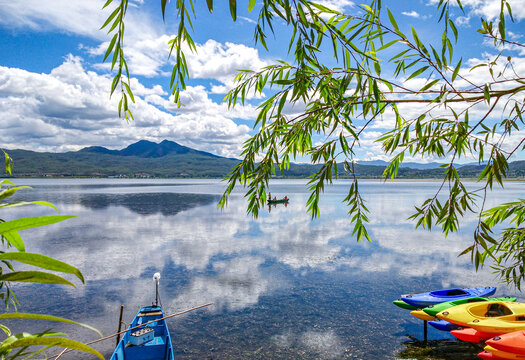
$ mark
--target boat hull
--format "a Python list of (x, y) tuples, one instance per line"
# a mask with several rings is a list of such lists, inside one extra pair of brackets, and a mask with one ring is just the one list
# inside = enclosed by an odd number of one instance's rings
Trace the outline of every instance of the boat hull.
[(486, 341), (486, 344), (496, 349), (503, 351), (525, 355), (525, 331), (517, 331), (510, 333), (504, 334), (490, 339)]
[(268, 204), (270, 205), (273, 204), (288, 203), (289, 201), (289, 199), (281, 199), (277, 200), (268, 200)]
[(525, 359), (525, 355), (508, 352), (499, 350), (487, 345), (484, 349), (484, 351), (491, 353), (496, 356), (503, 359)]
[(453, 324), (444, 320), (432, 320), (434, 321), (429, 321), (428, 324), (439, 330), (449, 332), (453, 330), (458, 330), (456, 329), (462, 328), (461, 327), (455, 324)]
[(401, 296), (401, 300), (411, 305), (421, 308), (427, 307), (427, 306), (444, 302), (474, 297), (482, 297), (489, 296), (495, 293), (497, 287), (487, 287), (483, 288), (467, 288), (461, 289), (457, 288), (440, 290), (430, 292), (415, 294), (410, 294)]
[[(163, 320), (164, 314), (160, 306), (147, 306), (140, 309), (133, 320), (127, 331), (115, 349), (110, 360), (174, 360), (174, 356), (173, 351), (170, 334), (165, 320)], [(142, 344), (140, 340), (134, 340), (142, 333), (153, 333), (152, 338), (143, 338), (147, 341)], [(131, 345), (137, 343), (140, 345)]]
[(454, 330), (450, 331), (451, 334), (457, 338), (463, 341), (476, 343), (487, 340), (488, 339), (494, 336), (492, 335), (494, 334), (484, 333), (471, 328), (461, 328), (463, 329)]
[(403, 309), (410, 310), (415, 310), (419, 308), (416, 306), (410, 305), (405, 302), (401, 300), (395, 300), (394, 299), (393, 304)]
[(455, 306), (460, 305), (467, 303), (479, 302), (484, 301), (505, 301), (514, 302), (518, 299), (515, 297), (496, 297), (492, 298), (488, 297), (474, 297), (468, 298), (458, 300), (450, 301), (428, 306), (428, 307), (421, 309), (426, 313), (431, 316), (435, 317), (438, 313), (447, 309)]
[(487, 330), (489, 327), (482, 327), (477, 325), (486, 324), (485, 321), (489, 319), (495, 320), (509, 316), (513, 316), (525, 312), (525, 304), (523, 303), (500, 301), (486, 301), (484, 302), (468, 303), (452, 307), (437, 314), (437, 317), (455, 324), (466, 327), (471, 327), (483, 332), (496, 332), (501, 333), (510, 331), (501, 331), (497, 330), (493, 331)]

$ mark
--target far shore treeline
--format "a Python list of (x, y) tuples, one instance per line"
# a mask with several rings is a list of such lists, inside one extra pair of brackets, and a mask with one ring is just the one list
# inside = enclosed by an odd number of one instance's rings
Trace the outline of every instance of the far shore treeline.
[[(142, 140), (121, 150), (110, 150), (103, 147), (95, 146), (85, 148), (79, 151), (61, 153), (39, 152), (12, 149), (7, 151), (15, 163), (12, 177), (114, 177), (137, 178), (223, 178), (240, 160), (222, 157), (183, 146), (171, 141), (165, 140), (158, 144), (150, 141)], [(441, 178), (443, 172), (438, 163), (428, 164), (406, 163), (399, 170), (397, 178)], [(319, 170), (320, 165), (300, 164), (291, 163), (289, 170), (281, 172), (277, 167), (275, 177), (306, 178)], [(356, 176), (367, 178), (380, 178), (387, 164), (379, 161), (364, 162), (355, 165)], [(525, 178), (525, 161), (510, 162), (507, 174), (509, 178)], [(478, 176), (483, 168), (483, 165), (469, 164), (458, 168), (459, 175), (466, 178)], [(346, 177), (342, 163), (338, 170), (340, 177)]]

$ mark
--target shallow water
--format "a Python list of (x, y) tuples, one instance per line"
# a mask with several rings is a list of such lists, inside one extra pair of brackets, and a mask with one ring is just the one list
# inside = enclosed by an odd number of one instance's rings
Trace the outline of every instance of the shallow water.
[[(321, 219), (313, 219), (304, 211), (308, 195), (304, 180), (272, 180), (271, 193), (279, 197), (286, 195), (291, 199), (288, 207), (281, 204), (261, 212), (257, 220), (246, 214), (246, 202), (241, 192), (234, 193), (227, 208), (221, 212), (216, 206), (225, 184), (212, 180), (18, 179), (16, 185), (31, 185), (35, 189), (19, 192), (18, 200), (45, 200), (53, 202), (62, 213), (78, 216), (64, 222), (22, 233), (28, 251), (40, 252), (68, 262), (81, 269), (87, 282), (74, 288), (49, 285), (17, 285), (15, 289), (21, 302), (20, 311), (47, 313), (94, 325), (106, 335), (116, 331), (120, 305), (125, 304), (124, 320), (130, 322), (138, 308), (154, 301), (153, 272), (162, 272), (160, 298), (167, 314), (212, 302), (211, 307), (168, 320), (177, 359), (281, 358), (292, 359), (392, 359), (402, 350), (406, 335), (423, 338), (422, 322), (391, 304), (400, 294), (449, 287), (489, 286), (498, 283), (488, 268), (476, 273), (468, 258), (456, 256), (471, 244), (476, 218), (468, 215), (460, 232), (444, 238), (441, 232), (418, 229), (407, 218), (412, 214), (414, 205), (433, 195), (440, 183), (428, 181), (383, 183), (362, 180), (361, 190), (372, 213), (368, 229), (373, 242), (360, 244), (352, 237), (352, 229), (343, 200), (350, 183), (341, 181), (327, 188), (321, 202)], [(525, 182), (511, 182), (491, 194), (486, 206), (514, 200), (525, 192)], [(51, 209), (33, 206), (2, 212), (0, 218), (53, 214)], [(64, 329), (72, 338), (87, 341), (97, 338), (96, 334), (74, 326), (57, 325), (54, 329)], [(109, 357), (114, 346), (114, 340), (94, 346)], [(429, 339), (451, 338), (445, 333), (429, 328)], [(522, 295), (500, 284), (496, 295)], [(33, 331), (46, 329), (50, 324), (29, 323)], [(13, 329), (27, 329), (28, 324), (9, 322)], [(90, 357), (77, 353), (63, 358), (78, 359)]]

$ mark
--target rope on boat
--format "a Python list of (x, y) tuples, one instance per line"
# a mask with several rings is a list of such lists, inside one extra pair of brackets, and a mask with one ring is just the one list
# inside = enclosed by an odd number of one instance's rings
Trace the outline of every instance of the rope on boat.
[[(213, 305), (213, 303), (209, 303), (195, 307), (176, 313), (166, 316), (162, 318), (156, 319), (128, 329), (115, 333), (84, 344), (89, 345), (105, 340), (109, 339), (116, 336), (127, 332), (144, 326), (158, 321), (163, 320), (184, 314), (198, 309)], [(74, 350), (72, 349), (64, 348), (61, 352), (48, 358), (57, 360), (64, 354)]]

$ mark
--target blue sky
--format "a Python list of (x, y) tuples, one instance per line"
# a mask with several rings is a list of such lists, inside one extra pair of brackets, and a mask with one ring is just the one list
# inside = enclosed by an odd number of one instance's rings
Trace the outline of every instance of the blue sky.
[[(141, 139), (159, 142), (165, 139), (223, 156), (238, 157), (243, 143), (253, 132), (252, 127), (261, 98), (252, 98), (246, 106), (230, 110), (221, 102), (237, 69), (257, 69), (279, 59), (291, 60), (286, 51), (288, 36), (284, 28), (279, 28), (274, 37), (270, 36), (269, 53), (253, 42), (254, 21), (258, 15), (257, 6), (252, 13), (248, 13), (246, 4), (239, 4), (237, 22), (232, 22), (226, 2), (215, 1), (214, 14), (209, 14), (204, 1), (198, 1), (194, 38), (198, 48), (198, 54), (187, 54), (191, 78), (188, 88), (182, 94), (183, 108), (177, 109), (169, 99), (169, 73), (173, 63), (168, 58), (168, 40), (176, 31), (175, 5), (168, 4), (166, 23), (162, 23), (159, 0), (131, 0), (127, 18), (125, 48), (133, 79), (132, 83), (137, 102), (132, 109), (136, 120), (129, 123), (117, 116), (117, 97), (109, 98), (110, 76), (107, 64), (101, 62), (109, 38), (104, 31), (98, 31), (110, 11), (101, 10), (104, 1), (56, 0), (39, 1), (35, 0), (22, 1), (0, 0), (0, 124), (2, 135), (0, 147), (10, 149), (19, 148), (41, 151), (70, 151), (93, 145), (119, 149)], [(454, 8), (452, 16), (459, 28), (461, 46), (456, 49), (456, 60), (463, 56), (464, 74), (468, 74), (468, 67), (494, 56), (498, 50), (476, 33), (480, 16), (492, 18), (498, 14), (500, 2), (492, 0), (464, 0), (465, 14)], [(424, 40), (439, 41), (440, 27), (437, 23), (436, 0), (418, 1), (383, 1), (390, 8), (404, 31), (413, 25)], [(391, 127), (391, 119), (384, 118), (364, 134), (358, 156), (359, 160), (386, 159), (373, 139)], [(510, 1), (517, 22), (509, 26), (511, 39), (523, 42), (525, 9), (522, 0)], [(320, 2), (348, 13), (359, 13), (359, 5), (349, 0), (324, 0)], [(515, 67), (520, 75), (525, 76), (525, 50), (511, 50)], [(525, 134), (517, 132), (509, 143), (517, 143)], [(522, 153), (512, 160), (525, 158)], [(418, 109), (406, 109), (407, 113)]]

